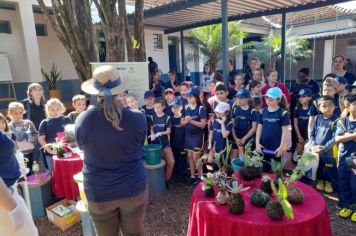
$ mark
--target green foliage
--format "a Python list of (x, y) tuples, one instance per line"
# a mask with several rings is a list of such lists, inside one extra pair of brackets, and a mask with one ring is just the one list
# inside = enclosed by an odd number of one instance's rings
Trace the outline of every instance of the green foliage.
[(272, 172), (278, 176), (282, 176), (283, 175), (283, 171), (284, 167), (287, 162), (287, 160), (286, 159), (282, 159), (281, 162), (277, 161), (273, 159), (271, 159), (271, 164), (270, 162), (271, 166)]
[[(262, 41), (258, 42), (252, 42), (250, 46), (249, 55), (248, 53), (249, 58), (258, 57), (261, 61), (265, 61), (272, 57), (276, 61), (281, 58), (281, 44), (282, 46), (281, 31), (279, 30), (273, 30), (267, 35), (262, 37)], [(291, 34), (292, 28), (289, 28), (286, 33), (286, 59), (291, 61), (292, 63), (296, 63), (297, 61), (302, 60), (308, 58), (312, 55), (313, 51), (309, 47), (309, 41), (306, 39)]]
[(275, 185), (273, 181), (271, 181), (271, 185), (273, 192), (277, 199), (277, 200), (281, 205), (283, 209), (284, 213), (289, 219), (293, 219), (294, 217), (293, 210), (291, 205), (287, 199), (288, 195), (287, 189), (286, 186), (280, 178), (278, 181), (278, 186), (279, 188), (277, 192)]
[(61, 72), (57, 71), (57, 69), (54, 63), (53, 64), (51, 70), (49, 73), (41, 69), (42, 76), (43, 76), (48, 85), (49, 90), (52, 90), (57, 89), (57, 82), (61, 80), (62, 78)]
[(61, 140), (62, 141), (52, 143), (48, 143), (41, 148), (45, 149), (47, 147), (51, 148), (55, 154), (59, 157), (64, 157), (62, 156), (66, 153), (65, 146), (66, 148), (66, 143)]
[[(202, 54), (207, 58), (207, 62), (211, 64), (214, 70), (217, 63), (222, 57), (222, 25), (220, 24), (205, 26), (193, 29), (190, 31), (191, 37), (186, 37), (186, 42), (192, 46), (197, 47)], [(247, 37), (247, 33), (243, 32), (239, 30), (239, 26), (240, 22), (229, 22), (228, 24), (229, 54), (235, 54), (240, 51), (248, 44), (240, 45), (240, 40)], [(188, 54), (186, 58), (191, 58)]]
[(213, 175), (209, 173), (208, 172), (207, 177), (202, 177), (202, 179), (204, 183), (203, 187), (202, 185), (202, 190), (204, 190), (205, 192), (205, 190), (213, 188), (213, 187), (215, 184), (214, 175)]
[(245, 146), (245, 152), (242, 158), (243, 158), (244, 166), (256, 167), (257, 168), (262, 167), (263, 164), (262, 163), (263, 157), (259, 155), (256, 153), (252, 152), (252, 148), (253, 140), (250, 140)]

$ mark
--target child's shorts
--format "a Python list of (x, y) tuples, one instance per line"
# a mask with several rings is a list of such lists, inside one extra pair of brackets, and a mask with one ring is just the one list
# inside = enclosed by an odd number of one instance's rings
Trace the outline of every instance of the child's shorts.
[(192, 134), (186, 133), (185, 138), (185, 150), (196, 152), (201, 152), (203, 148), (204, 141), (204, 137), (203, 132), (202, 133)]

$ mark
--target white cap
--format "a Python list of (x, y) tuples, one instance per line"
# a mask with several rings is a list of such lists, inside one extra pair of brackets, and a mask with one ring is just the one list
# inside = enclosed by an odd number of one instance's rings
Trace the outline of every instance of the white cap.
[(224, 102), (219, 102), (217, 106), (215, 107), (214, 112), (223, 113), (226, 111), (229, 111), (230, 109), (230, 105), (228, 103)]

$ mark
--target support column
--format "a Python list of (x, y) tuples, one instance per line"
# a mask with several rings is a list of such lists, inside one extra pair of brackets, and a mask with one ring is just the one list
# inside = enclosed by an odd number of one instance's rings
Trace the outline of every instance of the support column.
[(229, 86), (229, 75), (227, 66), (228, 62), (228, 5), (227, 0), (221, 0), (221, 8), (222, 28), (222, 60), (223, 74), (225, 86), (228, 88)]
[(181, 47), (181, 61), (182, 67), (181, 65), (182, 71), (181, 70), (182, 78), (181, 83), (183, 80), (184, 82), (186, 77), (185, 74), (185, 68), (186, 64), (185, 60), (185, 56), (184, 39), (184, 34), (183, 30), (180, 31)]
[(281, 56), (280, 69), (280, 73), (279, 71), (281, 78), (280, 82), (281, 80), (285, 85), (285, 59), (286, 51), (285, 53), (286, 35), (286, 12), (282, 13), (282, 22), (281, 39)]
[(325, 40), (324, 49), (324, 53), (323, 70), (323, 76), (324, 76), (332, 71), (332, 62), (334, 50), (334, 40), (332, 39), (330, 40)]
[(25, 50), (27, 59), (27, 63), (29, 74), (28, 82), (37, 82), (42, 81), (40, 59), (39, 50), (36, 33), (35, 26), (35, 21), (32, 6), (32, 1), (18, 1), (19, 9), (20, 16), (23, 34)]
[[(235, 57), (236, 63), (236, 68), (234, 69), (241, 70), (243, 71), (244, 68), (243, 67), (243, 52), (239, 52)], [(240, 39), (239, 45), (242, 45), (243, 43), (243, 39)]]

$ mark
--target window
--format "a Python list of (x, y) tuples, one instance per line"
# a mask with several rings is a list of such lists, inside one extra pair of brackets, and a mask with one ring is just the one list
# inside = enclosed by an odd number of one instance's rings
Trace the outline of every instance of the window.
[(9, 21), (0, 21), (0, 33), (12, 34), (11, 25)]
[(153, 41), (154, 49), (157, 50), (157, 49), (159, 50), (163, 50), (163, 41), (162, 37), (163, 38), (162, 34), (153, 34)]
[(47, 26), (44, 24), (35, 24), (36, 34), (38, 36), (48, 36), (47, 30)]

